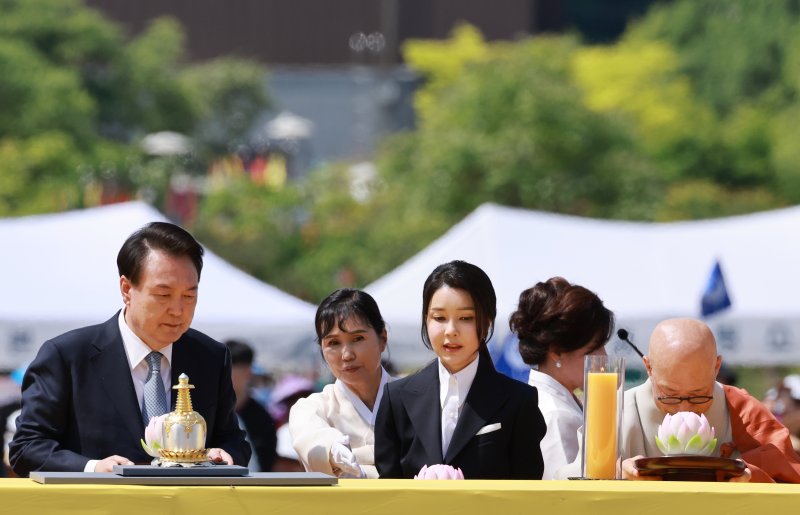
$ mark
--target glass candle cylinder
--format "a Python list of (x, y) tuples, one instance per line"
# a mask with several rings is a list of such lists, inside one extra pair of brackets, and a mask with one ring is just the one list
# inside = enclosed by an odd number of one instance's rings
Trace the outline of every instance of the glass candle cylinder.
[(582, 476), (591, 479), (614, 479), (618, 477), (618, 461), (620, 445), (620, 430), (622, 419), (622, 399), (624, 380), (624, 358), (599, 355), (586, 355), (584, 362), (584, 420), (582, 466)]

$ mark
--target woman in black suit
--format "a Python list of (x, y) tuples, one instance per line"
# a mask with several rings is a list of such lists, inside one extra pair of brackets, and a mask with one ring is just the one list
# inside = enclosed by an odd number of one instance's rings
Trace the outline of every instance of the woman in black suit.
[(547, 429), (539, 409), (536, 388), (497, 373), (486, 348), (492, 333), (496, 311), (496, 297), (490, 278), (478, 267), (460, 260), (438, 266), (426, 280), (423, 291), (422, 336), (425, 345), (436, 353), (437, 359), (416, 374), (387, 384), (378, 412), (375, 427), (375, 451), (376, 467), (381, 478), (413, 478), (424, 465), (446, 464), (461, 469), (466, 479), (542, 479), (543, 465), (540, 443)]

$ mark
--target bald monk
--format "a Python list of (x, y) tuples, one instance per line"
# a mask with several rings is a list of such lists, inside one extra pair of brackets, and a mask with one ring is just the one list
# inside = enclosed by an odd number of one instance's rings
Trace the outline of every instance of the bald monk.
[(661, 479), (657, 477), (640, 477), (633, 461), (644, 456), (662, 456), (655, 442), (658, 427), (667, 413), (673, 414), (680, 411), (690, 411), (705, 415), (716, 432), (718, 444), (714, 455), (741, 459), (748, 465), (744, 475), (733, 480), (739, 481), (800, 483), (800, 459), (792, 448), (789, 432), (758, 400), (750, 396), (745, 390), (718, 383), (715, 379), (721, 365), (721, 357), (717, 353), (715, 338), (706, 324), (695, 319), (669, 319), (658, 324), (651, 337), (648, 355), (643, 360), (649, 378), (645, 383), (625, 392), (622, 435), (622, 476), (627, 479)]

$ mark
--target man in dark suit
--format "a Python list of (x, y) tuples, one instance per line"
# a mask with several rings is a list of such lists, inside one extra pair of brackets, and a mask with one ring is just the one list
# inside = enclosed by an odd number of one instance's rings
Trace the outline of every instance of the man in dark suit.
[(117, 258), (124, 309), (104, 323), (71, 331), (44, 343), (25, 375), (22, 387), (22, 409), (15, 436), (10, 445), (10, 462), (17, 475), (26, 476), (32, 471), (66, 471), (109, 472), (118, 464), (148, 463), (151, 459), (140, 446), (146, 420), (155, 415), (151, 398), (161, 396), (160, 406), (168, 411), (175, 403), (176, 391), (171, 389), (181, 373), (187, 374), (193, 386), (193, 408), (205, 418), (207, 425), (206, 447), (211, 461), (247, 465), (251, 452), (235, 419), (230, 356), (226, 347), (203, 334), (190, 328), (197, 300), (203, 249), (189, 233), (174, 224), (154, 222), (133, 233), (123, 245)]

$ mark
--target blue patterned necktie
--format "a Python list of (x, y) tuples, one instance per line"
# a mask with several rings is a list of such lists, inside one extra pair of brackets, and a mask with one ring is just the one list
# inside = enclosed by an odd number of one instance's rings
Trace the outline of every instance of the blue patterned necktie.
[(142, 413), (145, 426), (147, 426), (151, 417), (161, 415), (168, 412), (165, 390), (161, 376), (160, 366), (162, 354), (154, 351), (147, 355), (146, 359), (148, 363), (148, 374), (144, 384), (143, 393)]

